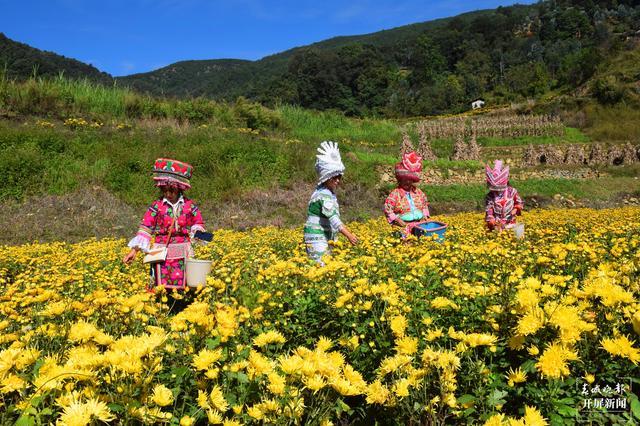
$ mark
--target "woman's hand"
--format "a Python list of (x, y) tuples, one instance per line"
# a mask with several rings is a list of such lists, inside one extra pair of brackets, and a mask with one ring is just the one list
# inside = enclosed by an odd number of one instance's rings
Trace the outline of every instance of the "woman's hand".
[(352, 233), (344, 226), (340, 229), (340, 231), (349, 241), (352, 245), (356, 245), (358, 242), (359, 241), (357, 237)]
[(405, 221), (404, 222), (401, 218), (397, 218), (394, 222), (399, 226), (404, 227), (407, 225)]
[(350, 233), (349, 237), (348, 235), (347, 237), (349, 241), (352, 245), (356, 245), (359, 241), (357, 237), (353, 234)]
[(123, 258), (123, 263), (127, 265), (129, 265), (135, 258), (137, 254), (138, 250), (139, 249), (133, 248), (132, 248), (128, 254)]

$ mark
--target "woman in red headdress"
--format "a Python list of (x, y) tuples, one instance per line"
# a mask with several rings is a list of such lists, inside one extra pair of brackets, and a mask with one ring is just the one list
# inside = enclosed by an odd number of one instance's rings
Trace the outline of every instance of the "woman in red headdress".
[(398, 185), (389, 195), (385, 200), (384, 209), (385, 215), (389, 223), (393, 225), (401, 228), (403, 238), (410, 234), (413, 228), (418, 225), (427, 221), (430, 216), (429, 211), (427, 197), (415, 184), (421, 180), (422, 163), (422, 159), (416, 152), (409, 152), (402, 155), (402, 161), (395, 165), (395, 174)]
[[(185, 272), (185, 260), (193, 255), (191, 241), (196, 231), (205, 231), (204, 224), (200, 211), (192, 200), (184, 196), (183, 192), (190, 188), (190, 180), (193, 168), (189, 164), (175, 160), (160, 158), (155, 161), (153, 171), (155, 184), (160, 190), (160, 197), (153, 202), (144, 215), (136, 236), (127, 244), (131, 249), (122, 261), (126, 264), (130, 264), (135, 258), (139, 251), (146, 253), (152, 250), (166, 248), (167, 252), (166, 260), (152, 263), (149, 285), (147, 289), (152, 292), (157, 285), (169, 290), (176, 290), (183, 291), (186, 287)], [(179, 301), (173, 304), (181, 305)]]

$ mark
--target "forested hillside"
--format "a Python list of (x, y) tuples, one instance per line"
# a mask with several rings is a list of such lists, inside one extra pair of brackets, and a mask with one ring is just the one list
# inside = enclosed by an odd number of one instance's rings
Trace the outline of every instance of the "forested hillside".
[[(482, 97), (490, 106), (532, 99), (574, 101), (575, 97), (594, 98), (601, 104), (630, 103), (634, 106), (638, 101), (640, 76), (632, 62), (640, 41), (640, 6), (636, 0), (604, 0), (600, 1), (548, 0), (532, 5), (517, 5), (467, 13), (455, 17), (413, 24), (365, 35), (337, 37), (272, 55), (257, 61), (226, 59), (183, 61), (151, 72), (116, 78), (119, 85), (152, 95), (178, 98), (199, 97), (234, 101), (241, 96), (268, 106), (288, 104), (319, 110), (338, 110), (350, 116), (408, 117), (460, 112), (468, 109), (471, 101)], [(112, 84), (112, 77), (87, 64), (12, 41), (0, 34), (0, 64), (6, 68), (5, 76), (23, 79), (35, 74), (45, 78), (63, 73), (68, 78), (84, 78), (105, 84)]]
[(61, 74), (68, 78), (77, 79), (84, 79), (105, 84), (113, 84), (113, 78), (108, 74), (99, 70), (93, 66), (74, 59), (65, 57), (54, 53), (40, 50), (19, 42), (13, 41), (0, 32), (0, 67), (3, 71), (3, 75), (12, 78), (23, 80), (35, 75), (42, 77), (55, 77)]
[(566, 1), (545, 1), (529, 6), (520, 5), (470, 13), (451, 18), (406, 26), (363, 36), (339, 37), (274, 55), (255, 62), (195, 61), (175, 64), (154, 72), (120, 78), (120, 83), (153, 93), (175, 96), (203, 96), (230, 100), (241, 95), (268, 105), (287, 103), (320, 110), (337, 109), (351, 115), (414, 116), (457, 112), (468, 109), (470, 100), (482, 97), (494, 104), (573, 92), (578, 89), (591, 96), (613, 91), (618, 101), (638, 94), (618, 86), (618, 80), (599, 81), (599, 87), (582, 87), (610, 58), (636, 46), (640, 35), (640, 8), (637, 1)]

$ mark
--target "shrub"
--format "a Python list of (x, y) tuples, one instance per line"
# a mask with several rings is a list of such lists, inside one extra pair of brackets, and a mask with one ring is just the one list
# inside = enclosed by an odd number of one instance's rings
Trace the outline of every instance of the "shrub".
[(615, 104), (619, 102), (624, 98), (625, 92), (625, 87), (620, 83), (618, 81), (616, 77), (611, 75), (606, 77), (598, 78), (592, 83), (591, 88), (593, 95), (600, 103), (605, 105), (610, 104)]

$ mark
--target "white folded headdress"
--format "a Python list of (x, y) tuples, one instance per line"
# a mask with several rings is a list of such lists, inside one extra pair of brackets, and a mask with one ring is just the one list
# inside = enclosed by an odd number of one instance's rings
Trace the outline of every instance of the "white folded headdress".
[(319, 178), (318, 185), (322, 184), (333, 177), (344, 174), (345, 167), (341, 160), (341, 158), (337, 143), (330, 141), (323, 141), (317, 151), (315, 167)]

